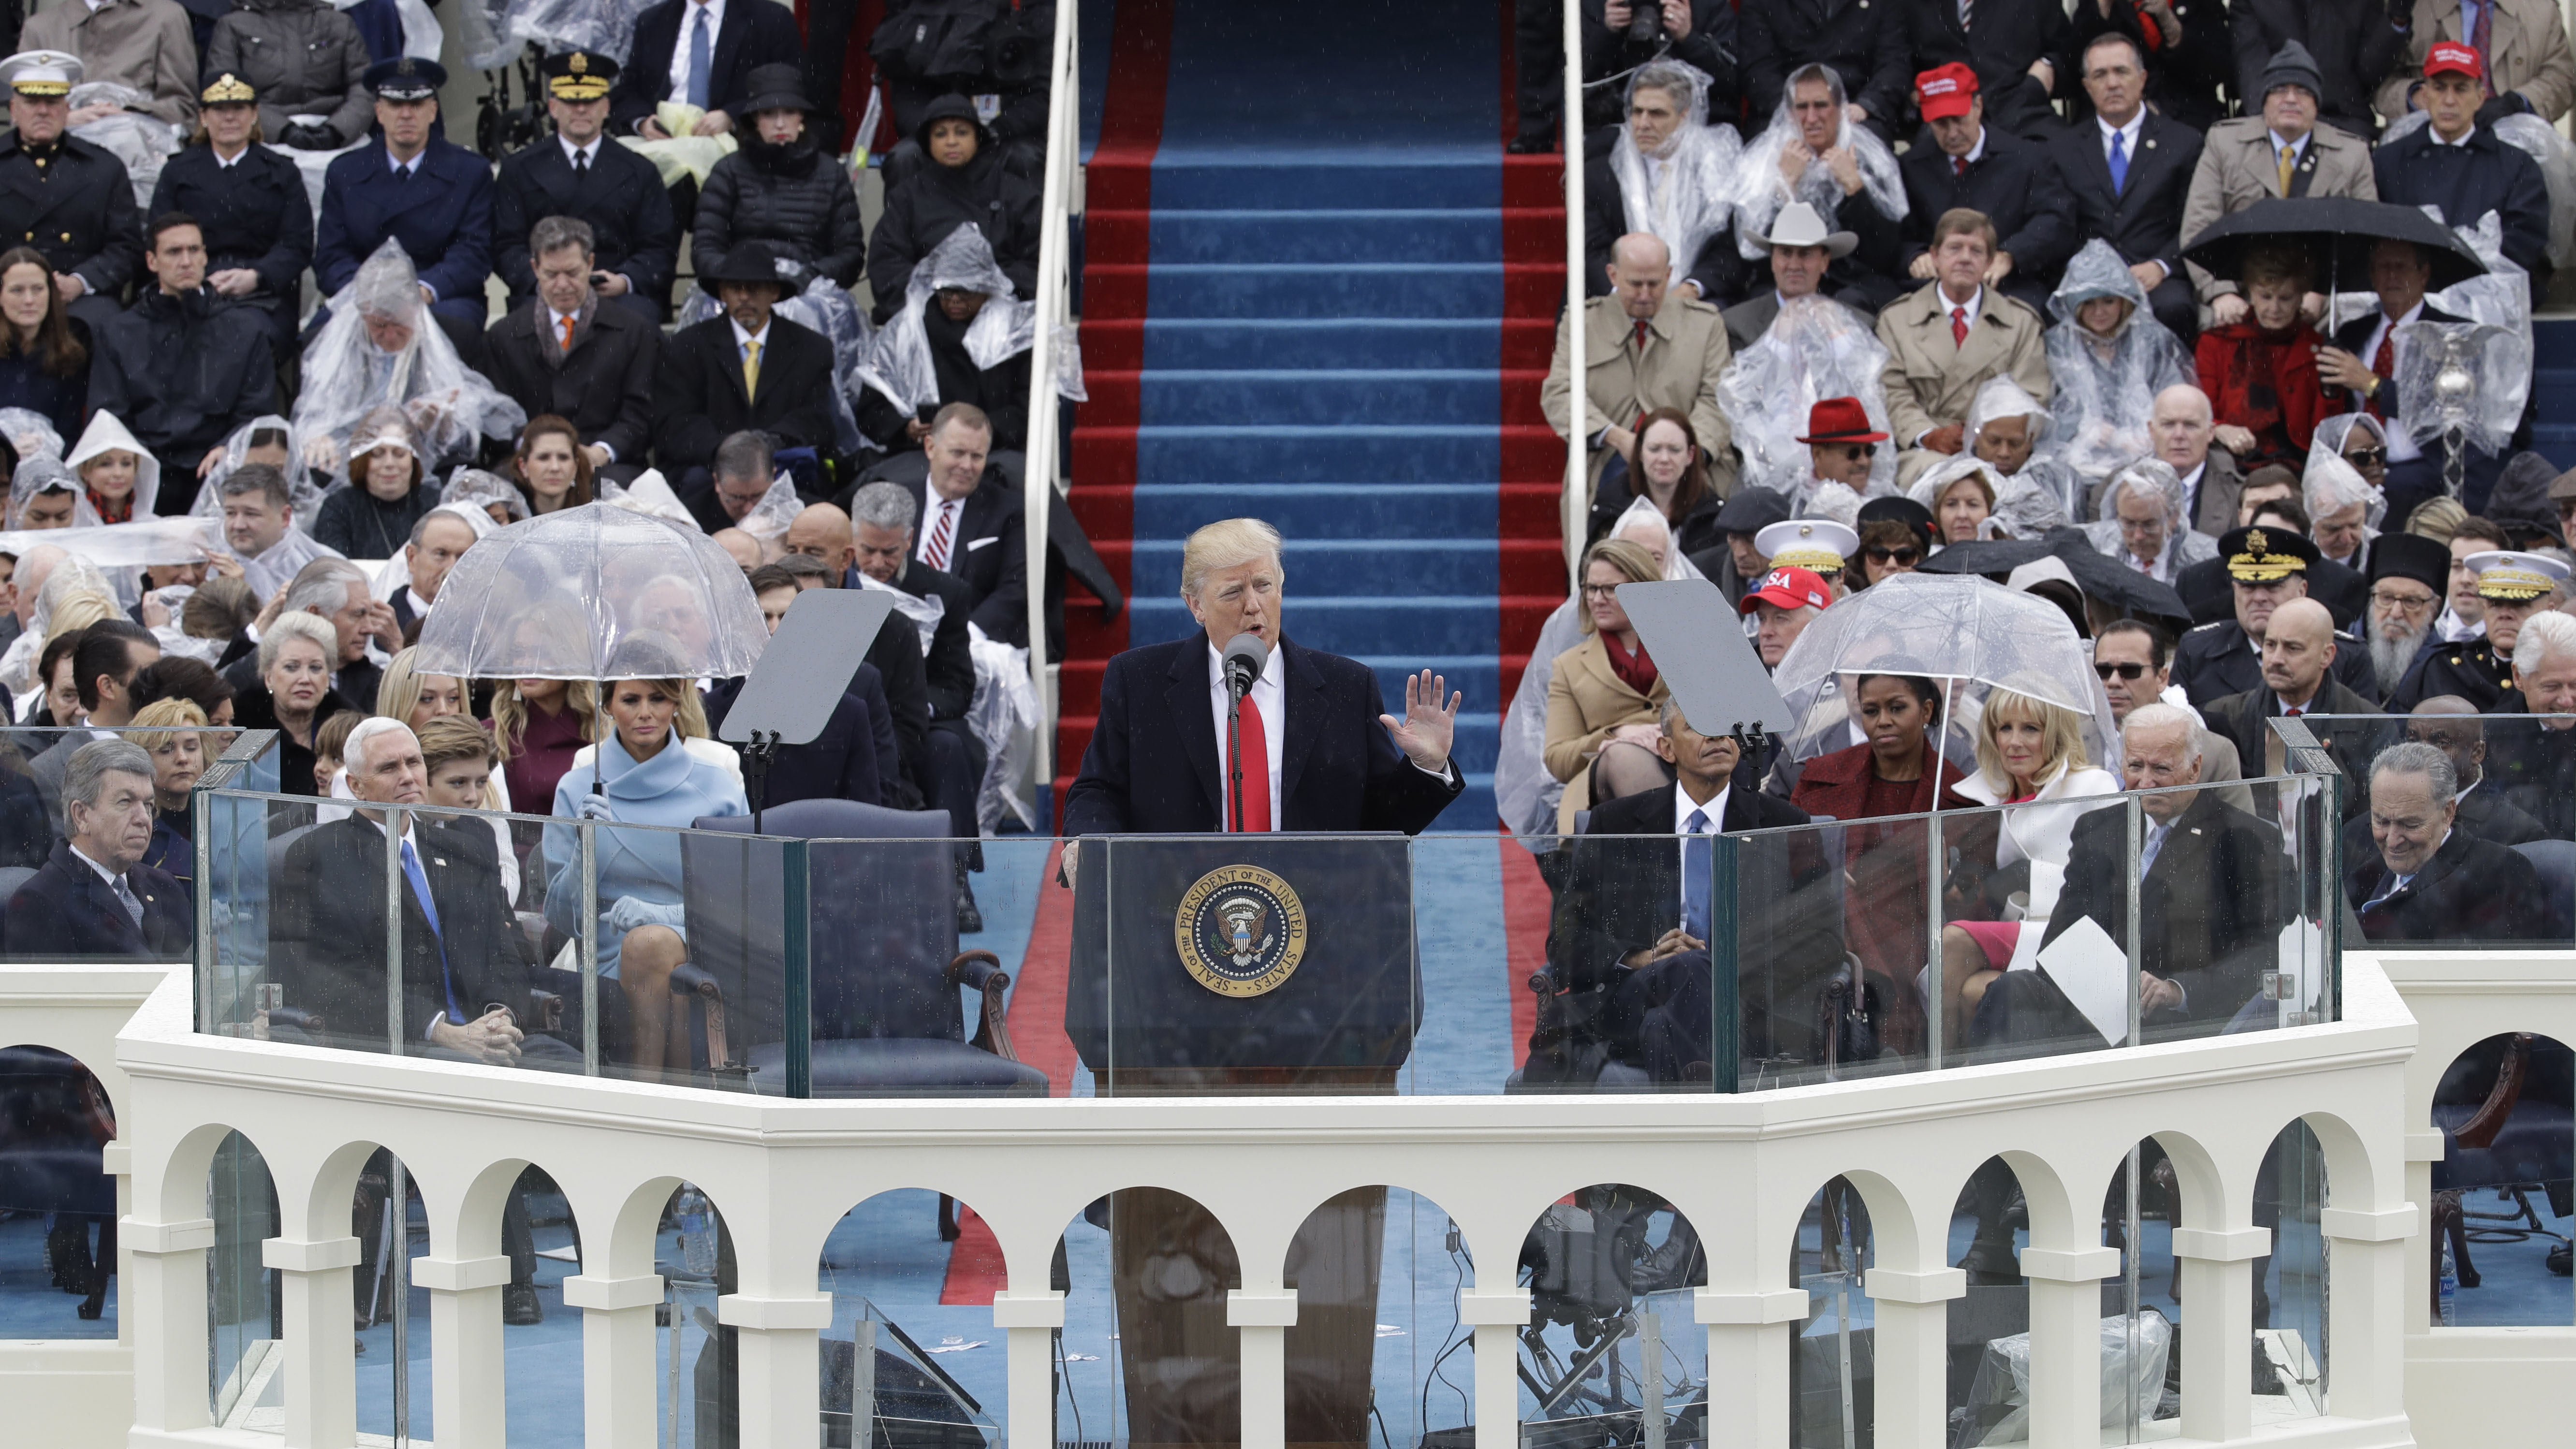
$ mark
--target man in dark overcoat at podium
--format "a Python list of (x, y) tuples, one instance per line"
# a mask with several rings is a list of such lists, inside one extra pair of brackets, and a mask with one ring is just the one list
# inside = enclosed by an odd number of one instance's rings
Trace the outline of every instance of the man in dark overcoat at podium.
[[(1233, 519), (1201, 527), (1185, 543), (1180, 592), (1200, 630), (1180, 640), (1133, 648), (1108, 662), (1094, 733), (1064, 807), (1065, 836), (1220, 832), (1419, 833), (1462, 791), (1463, 776), (1449, 756), (1460, 700), (1430, 670), (1407, 678), (1403, 714), (1387, 714), (1373, 668), (1286, 640), (1281, 617), (1284, 577), (1278, 532), (1256, 519)], [(1228, 1235), (1211, 1213), (1177, 1192), (1141, 1187), (1111, 1194), (1108, 1220), (1131, 1440), (1138, 1445), (1237, 1444), (1243, 1425), (1234, 1331), (1227, 1324), (1226, 1291), (1245, 1282)], [(1298, 1317), (1285, 1336), (1287, 1442), (1365, 1444), (1370, 1436), (1371, 1368), (1387, 1191), (1366, 1186), (1327, 1199), (1305, 1221), (1286, 1255), (1284, 1281), (1298, 1292)], [(1287, 1064), (1172, 1070), (1095, 1067), (1103, 1094), (1393, 1092), (1397, 1068), (1307, 1072)], [(1242, 808), (1229, 804), (1227, 722), (1230, 697), (1220, 651), (1242, 633), (1258, 638), (1268, 653), (1241, 709)], [(1063, 857), (1067, 885), (1079, 866), (1078, 843), (1068, 838)], [(1196, 1272), (1174, 1274), (1174, 1258), (1189, 1258)]]

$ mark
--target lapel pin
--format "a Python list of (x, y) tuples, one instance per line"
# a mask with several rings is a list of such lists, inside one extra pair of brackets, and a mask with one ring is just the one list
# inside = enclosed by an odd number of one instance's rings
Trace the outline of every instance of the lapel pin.
[(2191, 829), (2190, 833), (2196, 836), (2200, 836), (2203, 832), (2201, 828), (2196, 827)]
[(446, 867), (448, 863), (442, 858), (433, 858), (435, 865), (442, 867)]
[(2149, 138), (2144, 141), (2144, 149), (2155, 149), (2157, 143), (2155, 139)]

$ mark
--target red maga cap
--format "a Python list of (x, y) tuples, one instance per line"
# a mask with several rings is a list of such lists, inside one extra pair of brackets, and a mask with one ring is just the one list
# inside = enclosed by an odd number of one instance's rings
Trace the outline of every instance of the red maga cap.
[(1822, 610), (1832, 603), (1831, 592), (1817, 573), (1805, 568), (1791, 566), (1774, 568), (1762, 579), (1760, 587), (1746, 594), (1739, 605), (1739, 613), (1752, 613), (1757, 602), (1767, 602), (1782, 608), (1814, 607)]
[(2424, 76), (2447, 72), (2460, 74), (2473, 79), (2481, 78), (2485, 72), (2482, 58), (2474, 48), (2457, 42), (2443, 41), (2431, 46), (2423, 66)]
[(1915, 81), (1921, 113), (1925, 121), (1965, 115), (1979, 91), (1978, 79), (1972, 69), (1964, 63), (1950, 63), (1917, 74)]

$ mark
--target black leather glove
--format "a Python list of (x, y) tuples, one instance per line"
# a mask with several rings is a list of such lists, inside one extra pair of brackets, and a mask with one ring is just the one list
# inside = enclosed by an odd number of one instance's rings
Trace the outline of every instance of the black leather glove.
[(2475, 120), (2478, 125), (2491, 127), (2502, 118), (2513, 115), (2528, 113), (2532, 110), (2529, 100), (2518, 92), (2506, 91), (2483, 103), (2476, 114)]
[(311, 123), (290, 123), (280, 139), (291, 148), (302, 150), (338, 150), (343, 143), (336, 132), (326, 125)]

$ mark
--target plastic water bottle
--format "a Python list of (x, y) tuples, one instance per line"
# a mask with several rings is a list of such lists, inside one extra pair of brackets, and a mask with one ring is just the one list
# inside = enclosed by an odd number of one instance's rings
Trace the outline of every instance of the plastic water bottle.
[(2451, 1247), (2446, 1239), (2441, 1246), (2440, 1270), (2438, 1285), (2437, 1315), (2439, 1324), (2446, 1326), (2457, 1326), (2456, 1296), (2458, 1285), (2456, 1266)]
[(710, 1278), (716, 1274), (718, 1257), (712, 1205), (694, 1185), (683, 1184), (676, 1210), (681, 1249), (685, 1268), (693, 1277)]

